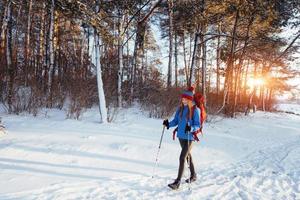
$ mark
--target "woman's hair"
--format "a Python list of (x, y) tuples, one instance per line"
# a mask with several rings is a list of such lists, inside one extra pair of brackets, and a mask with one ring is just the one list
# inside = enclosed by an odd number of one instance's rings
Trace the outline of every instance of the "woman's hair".
[[(188, 115), (189, 119), (192, 119), (193, 112), (192, 114), (193, 101), (192, 101), (188, 99), (187, 98), (188, 105), (187, 103), (188, 109)], [(183, 111), (184, 105), (182, 102), (182, 98), (181, 100), (180, 103), (180, 117), (182, 118)]]

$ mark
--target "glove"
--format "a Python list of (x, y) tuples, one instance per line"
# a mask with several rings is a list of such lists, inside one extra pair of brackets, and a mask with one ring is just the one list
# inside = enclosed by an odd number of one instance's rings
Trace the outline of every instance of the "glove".
[(169, 123), (168, 119), (166, 119), (163, 121), (163, 125), (167, 127), (168, 130), (169, 128)]
[(198, 143), (199, 141), (199, 139), (196, 132), (193, 132), (193, 137)]
[(187, 124), (185, 128), (185, 133), (192, 131), (191, 130), (191, 126), (190, 126)]

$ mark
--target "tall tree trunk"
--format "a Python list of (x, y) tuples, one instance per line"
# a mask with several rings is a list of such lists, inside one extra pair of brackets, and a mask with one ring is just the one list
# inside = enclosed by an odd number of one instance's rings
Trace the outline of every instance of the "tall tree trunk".
[(247, 96), (247, 89), (248, 85), (247, 87), (248, 74), (250, 62), (250, 60), (248, 60), (246, 67), (245, 76), (244, 76), (243, 91), (243, 98), (246, 98)]
[[(63, 79), (64, 75), (63, 71), (63, 42), (64, 44), (63, 36), (64, 28), (66, 23), (66, 19), (59, 19), (58, 20), (62, 22), (57, 23), (62, 25), (59, 28), (57, 35), (57, 55), (58, 53), (57, 60), (56, 58), (58, 64), (56, 65), (57, 67), (57, 90), (58, 90), (61, 97), (59, 99), (59, 109), (63, 109), (64, 100), (65, 100), (63, 84)], [(89, 36), (88, 37), (84, 37), (81, 41), (81, 50), (82, 48), (81, 57), (81, 61), (80, 66), (84, 69), (83, 72), (84, 73), (82, 77), (83, 80), (87, 80), (88, 68), (90, 66), (85, 63), (86, 56), (88, 53), (88, 48), (89, 44), (87, 40), (88, 40)]]
[[(100, 120), (102, 123), (106, 123), (108, 122), (108, 118), (107, 111), (105, 95), (104, 90), (102, 77), (102, 73), (100, 57), (100, 40), (99, 35), (96, 29), (96, 27), (94, 27), (94, 54), (95, 58), (93, 59), (95, 63), (94, 64), (96, 67), (97, 87), (98, 91), (99, 103)], [(100, 11), (100, 4), (99, 0), (97, 0), (95, 4), (95, 13), (99, 13)]]
[(13, 95), (14, 77), (14, 71), (15, 71), (12, 64), (12, 8), (10, 0), (8, 3), (7, 10), (7, 27), (6, 32), (7, 30), (6, 37), (6, 52), (7, 68), (9, 77), (8, 86), (8, 112), (11, 113), (13, 112), (13, 101), (12, 103)]
[[(257, 102), (257, 86), (255, 85), (253, 89), (253, 97), (255, 102), (253, 103), (256, 104), (257, 104), (256, 100)], [(255, 81), (257, 78), (258, 65), (257, 61), (255, 61), (254, 66), (254, 74), (253, 72), (254, 76)]]
[[(127, 42), (126, 47), (126, 59), (127, 57), (126, 61), (127, 75), (127, 80), (130, 81), (131, 79), (132, 72), (132, 68), (130, 68), (130, 54), (129, 49), (130, 51), (129, 42)], [(129, 39), (129, 31), (126, 31), (126, 41), (130, 40)], [(128, 24), (128, 15), (126, 15), (126, 24)]]
[(193, 39), (195, 39), (194, 35), (196, 35), (191, 33), (189, 35), (189, 50), (188, 54), (189, 56), (188, 61), (188, 65), (189, 73), (190, 73), (191, 62), (192, 58), (191, 60), (192, 56), (192, 45)]
[[(44, 28), (44, 32), (43, 37), (44, 35), (44, 41), (42, 45), (44, 46), (43, 57), (42, 61), (43, 61), (42, 65), (41, 74), (41, 80), (43, 88), (43, 93), (46, 97), (49, 96), (48, 93), (48, 82), (49, 66), (48, 66), (50, 62), (49, 59), (49, 38), (47, 34), (48, 28), (48, 19), (47, 21), (45, 20)], [(45, 10), (47, 10), (47, 4), (45, 7)], [(48, 106), (48, 102), (46, 102), (46, 106)], [(47, 14), (48, 12), (44, 14), (46, 15)]]
[(45, 47), (44, 43), (45, 21), (45, 11), (46, 5), (44, 1), (42, 4), (40, 22), (39, 38), (38, 43), (39, 50), (38, 51), (38, 61), (37, 78), (39, 83), (42, 84), (42, 80), (43, 76), (42, 74), (43, 72), (44, 54), (44, 47)]
[(188, 86), (191, 86), (194, 81), (195, 83), (195, 78), (194, 73), (195, 63), (197, 48), (198, 44), (199, 32), (200, 28), (198, 24), (197, 29), (195, 35), (194, 42), (194, 46), (192, 59), (190, 69), (190, 73), (189, 77)]
[[(4, 100), (3, 96), (5, 88), (6, 88), (5, 85), (8, 81), (6, 77), (7, 77), (7, 72), (6, 74), (7, 67), (5, 64), (5, 54), (6, 48), (5, 50), (5, 45), (7, 41), (5, 40), (5, 36), (7, 32), (7, 27), (9, 19), (8, 18), (8, 9), (11, 5), (11, 1), (8, 1), (3, 13), (3, 19), (1, 24), (0, 41), (0, 72), (1, 70), (0, 77), (0, 101), (3, 102)], [(6, 90), (7, 92), (7, 89)]]
[(175, 87), (178, 87), (178, 43), (177, 32), (175, 32), (175, 36), (174, 40), (175, 38), (175, 43), (174, 47), (175, 47), (174, 53), (175, 69)]
[[(202, 59), (202, 45), (203, 37), (202, 32), (201, 33), (200, 31), (198, 38), (199, 41), (200, 39), (200, 44), (197, 44), (197, 49), (195, 57), (195, 62), (194, 66), (195, 70), (195, 83), (191, 83), (192, 85), (196, 85), (196, 89), (199, 91), (202, 91), (202, 85), (201, 87), (202, 79), (202, 65), (201, 67)], [(201, 32), (202, 30), (202, 28), (201, 26)]]
[(26, 34), (25, 39), (26, 37), (25, 46), (25, 71), (24, 76), (25, 86), (28, 86), (28, 79), (29, 71), (28, 73), (29, 65), (29, 60), (30, 44), (30, 39), (31, 23), (32, 7), (32, 0), (29, 0), (28, 16), (27, 21), (27, 25)]
[(232, 117), (235, 117), (237, 102), (237, 93), (238, 91), (240, 78), (241, 68), (243, 61), (239, 61), (240, 63), (238, 65), (236, 71), (235, 69), (236, 74), (235, 72), (234, 83), (234, 89), (233, 96), (234, 102), (232, 108), (232, 114), (231, 112)]
[(183, 42), (183, 49), (184, 63), (186, 79), (187, 86), (188, 85), (189, 79), (189, 69), (188, 65), (190, 64), (187, 63), (186, 54), (185, 39), (185, 31), (183, 31), (183, 38), (182, 36)]
[[(256, 104), (252, 102), (255, 101), (256, 101), (256, 91), (257, 87), (255, 85), (253, 89), (253, 90), (250, 95), (249, 98), (247, 107), (245, 113), (245, 115), (248, 115), (250, 111), (251, 107), (253, 107), (253, 112), (255, 112), (256, 105), (254, 105)], [(257, 75), (257, 64), (255, 61), (254, 66), (254, 79), (256, 79)]]
[[(265, 111), (265, 104), (264, 100), (265, 94), (265, 88), (263, 84), (261, 85), (260, 86), (260, 96), (259, 98), (260, 102), (259, 100), (261, 110), (264, 111)], [(261, 77), (264, 77), (265, 73), (267, 67), (266, 66), (265, 68), (266, 64), (264, 61), (263, 64), (261, 71)]]
[(118, 91), (117, 89), (118, 95), (118, 107), (121, 108), (122, 106), (122, 84), (123, 76), (122, 78), (123, 66), (123, 38), (124, 24), (125, 16), (123, 15), (119, 17), (118, 30), (118, 51), (119, 61), (118, 78)]
[(133, 55), (132, 59), (131, 76), (130, 98), (130, 102), (132, 102), (134, 98), (134, 89), (136, 86), (135, 87), (136, 81), (136, 73), (138, 52), (138, 41), (136, 38), (135, 42)]
[(52, 105), (52, 97), (53, 93), (52, 84), (52, 75), (54, 68), (54, 31), (54, 18), (55, 13), (54, 12), (55, 3), (54, 1), (56, 0), (51, 0), (50, 20), (49, 38), (49, 51), (50, 61), (48, 71), (48, 91), (49, 103), (48, 105), (51, 109)]
[(168, 4), (169, 20), (169, 55), (168, 68), (168, 72), (167, 87), (171, 87), (172, 83), (172, 64), (173, 46), (173, 0), (168, 0)]
[[(218, 99), (220, 91), (220, 64), (221, 60), (220, 55), (221, 55), (220, 46), (221, 45), (220, 42), (220, 37), (219, 35), (217, 38), (217, 41), (216, 62), (217, 67), (216, 72), (216, 80), (217, 78), (216, 83), (217, 95), (217, 99)], [(221, 33), (221, 22), (218, 22), (218, 34), (220, 35)]]
[(267, 103), (268, 101), (268, 110), (270, 111), (271, 110), (271, 106), (273, 98), (273, 89), (272, 86), (269, 90), (269, 94), (267, 98), (268, 98)]
[(261, 101), (261, 105), (262, 111), (266, 111), (265, 104), (265, 87), (262, 85), (260, 88), (260, 95), (261, 93), (260, 97)]
[(210, 68), (208, 76), (207, 90), (206, 94), (210, 94), (211, 90), (211, 82), (212, 72), (212, 68)]
[(3, 19), (2, 22), (1, 32), (0, 39), (0, 50), (2, 51), (1, 53), (3, 56), (5, 49), (4, 51), (6, 42), (5, 37), (7, 31), (8, 21), (9, 21), (8, 14), (8, 10), (11, 5), (11, 0), (9, 0), (7, 4), (7, 6), (5, 6)]
[(146, 52), (145, 48), (143, 47), (142, 46), (141, 53), (141, 69), (139, 71), (139, 84), (142, 85), (143, 85), (145, 78), (145, 70), (147, 69), (145, 56)]
[(97, 86), (98, 90), (99, 104), (99, 111), (101, 116), (101, 120), (99, 120), (103, 123), (107, 123), (107, 112), (106, 103), (103, 85), (102, 74), (100, 58), (100, 45), (99, 36), (96, 30), (97, 29), (94, 29), (95, 51), (95, 60), (94, 58), (96, 68)]
[[(206, 49), (206, 44), (205, 40), (204, 35), (206, 32), (206, 27), (203, 23), (201, 27), (201, 42), (202, 46), (201, 44), (202, 50), (202, 94), (205, 100), (206, 98), (206, 71), (207, 65), (206, 52), (207, 54)], [(205, 102), (205, 107), (206, 105), (206, 100)]]

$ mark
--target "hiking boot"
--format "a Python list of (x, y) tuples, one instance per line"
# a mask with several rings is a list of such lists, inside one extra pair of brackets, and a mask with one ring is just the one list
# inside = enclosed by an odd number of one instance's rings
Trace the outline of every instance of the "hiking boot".
[(186, 183), (191, 183), (196, 181), (197, 180), (197, 176), (196, 175), (192, 175), (190, 178), (185, 180)]
[(180, 180), (176, 179), (173, 183), (169, 184), (168, 183), (168, 187), (169, 187), (174, 190), (177, 190), (179, 188), (180, 184)]

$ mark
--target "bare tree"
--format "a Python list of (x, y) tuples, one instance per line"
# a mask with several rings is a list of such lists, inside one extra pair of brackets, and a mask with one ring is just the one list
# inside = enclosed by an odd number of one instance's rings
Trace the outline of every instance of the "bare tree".
[(7, 27), (6, 32), (7, 30), (6, 37), (6, 54), (7, 68), (9, 77), (8, 84), (8, 112), (11, 113), (12, 113), (13, 109), (12, 104), (14, 81), (14, 69), (12, 61), (12, 19), (12, 8), (11, 1), (9, 1), (7, 7)]
[(172, 81), (172, 64), (173, 46), (173, 14), (173, 0), (168, 0), (168, 5), (169, 23), (169, 52), (168, 69), (168, 73), (167, 86), (170, 87), (171, 87)]
[(54, 18), (55, 12), (54, 14), (55, 4), (55, 0), (51, 0), (50, 17), (49, 39), (48, 37), (49, 44), (49, 56), (48, 79), (48, 92), (49, 102), (48, 106), (51, 107), (52, 107), (52, 97), (53, 93), (52, 86), (53, 81), (52, 78), (52, 74), (54, 71), (54, 24), (55, 16)]
[(27, 25), (27, 29), (25, 39), (26, 37), (25, 48), (25, 79), (25, 86), (28, 86), (28, 74), (29, 62), (30, 42), (31, 23), (32, 7), (32, 0), (30, 0), (28, 3), (28, 12)]

